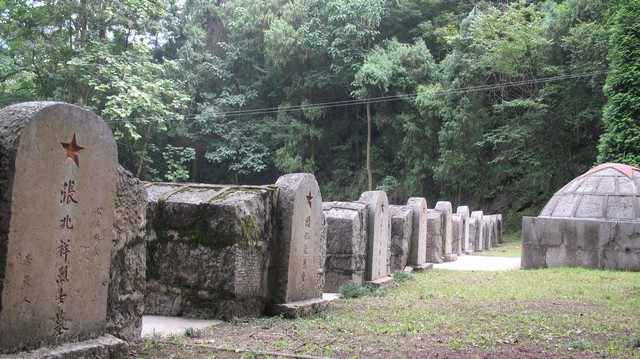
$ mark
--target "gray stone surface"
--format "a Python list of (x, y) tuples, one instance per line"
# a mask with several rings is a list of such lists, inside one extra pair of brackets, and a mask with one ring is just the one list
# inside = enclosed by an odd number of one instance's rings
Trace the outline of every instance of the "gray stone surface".
[(143, 184), (130, 173), (119, 166), (118, 171), (116, 200), (114, 218), (114, 239), (111, 251), (111, 258), (110, 279), (108, 293), (107, 322), (107, 332), (119, 338), (130, 342), (140, 339), (142, 327), (142, 317), (144, 310), (144, 301), (146, 274), (146, 222), (147, 194)]
[(452, 206), (450, 202), (442, 201), (436, 202), (435, 210), (441, 211), (444, 215), (443, 217), (442, 234), (442, 238), (443, 242), (442, 247), (442, 255), (445, 259), (448, 258), (452, 258), (450, 255), (454, 253), (452, 243)]
[(493, 230), (492, 223), (490, 215), (483, 215), (482, 222), (483, 226), (483, 238), (484, 250), (489, 250), (493, 248), (492, 238), (493, 234)]
[(321, 298), (324, 287), (324, 266), (326, 255), (326, 232), (322, 230), (325, 224), (324, 219), (320, 189), (314, 175), (306, 173), (298, 173), (281, 176), (276, 182), (277, 190), (274, 216), (276, 225), (274, 241), (272, 247), (272, 265), (269, 272), (271, 287), (271, 296), (270, 300), (276, 303), (287, 303), (312, 299)]
[(391, 233), (390, 250), (389, 273), (398, 270), (403, 270), (407, 265), (409, 260), (411, 236), (413, 228), (414, 211), (412, 207), (406, 206), (390, 205), (391, 225)]
[(117, 161), (116, 143), (106, 123), (94, 114), (81, 108), (67, 104), (47, 102), (17, 104), (0, 110), (0, 186), (2, 193), (0, 197), (0, 352), (9, 353), (19, 350), (86, 340), (99, 337), (105, 332), (111, 246), (113, 242), (114, 208), (116, 193)]
[(452, 217), (452, 246), (454, 249), (456, 255), (462, 255), (462, 247), (461, 245), (464, 240), (464, 219), (461, 215), (453, 214)]
[(443, 222), (444, 214), (443, 212), (431, 209), (427, 209), (427, 235), (426, 258), (427, 262), (432, 263), (441, 263), (443, 260), (443, 252), (442, 248), (443, 242)]
[(484, 224), (483, 218), (484, 216), (482, 211), (473, 211), (471, 214), (471, 225), (475, 224), (475, 231), (470, 231), (470, 235), (472, 235), (475, 240), (474, 242), (475, 244), (474, 251), (484, 251), (485, 246), (484, 241), (484, 227), (483, 222)]
[(325, 271), (325, 292), (339, 292), (339, 287), (348, 282), (359, 284), (363, 283), (366, 264), (366, 249), (367, 237), (368, 209), (366, 203), (350, 202), (330, 202), (323, 205), (326, 220), (327, 242), (327, 249)]
[(456, 212), (456, 213), (462, 217), (463, 221), (463, 238), (461, 251), (465, 254), (473, 254), (473, 248), (470, 243), (470, 210), (468, 206), (458, 206)]
[(640, 222), (604, 221), (585, 219), (575, 219), (540, 217), (523, 217), (522, 268), (527, 269), (554, 267), (576, 267), (611, 270), (623, 270), (640, 271)]
[(600, 219), (616, 221), (640, 221), (640, 169), (620, 164), (604, 164), (594, 168), (570, 182), (556, 193), (540, 213), (540, 217), (571, 218)]
[(388, 253), (390, 238), (391, 224), (389, 212), (389, 206), (386, 193), (382, 191), (369, 191), (362, 194), (359, 201), (367, 204), (369, 214), (368, 219), (368, 225), (367, 258), (365, 274), (365, 280), (372, 281), (388, 276)]
[(127, 342), (110, 335), (105, 335), (100, 337), (80, 342), (68, 343), (55, 347), (44, 347), (36, 350), (9, 355), (0, 355), (0, 358), (7, 359), (40, 359), (44, 358), (51, 359), (106, 359), (125, 358), (129, 355), (128, 351), (129, 347)]
[(412, 223), (413, 223), (411, 235), (409, 265), (416, 266), (422, 266), (427, 262), (426, 257), (427, 229), (427, 203), (425, 198), (419, 197), (410, 197), (406, 205), (413, 209), (413, 218)]
[(328, 311), (329, 304), (330, 300), (319, 298), (313, 298), (315, 299), (278, 304), (274, 306), (274, 315), (282, 315), (288, 318), (294, 318), (305, 317)]
[(147, 250), (147, 294), (145, 298), (145, 313), (154, 315), (177, 316), (205, 319), (229, 319), (233, 317), (250, 317), (262, 314), (268, 297), (268, 262), (273, 236), (272, 212), (275, 190), (274, 186), (229, 186), (159, 183), (148, 183), (146, 186), (149, 198), (147, 217), (149, 224)]

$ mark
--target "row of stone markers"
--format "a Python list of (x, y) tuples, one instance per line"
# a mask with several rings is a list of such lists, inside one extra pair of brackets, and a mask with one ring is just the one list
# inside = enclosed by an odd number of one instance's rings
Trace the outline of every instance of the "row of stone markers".
[(451, 203), (442, 201), (437, 203), (434, 209), (428, 209), (426, 199), (417, 197), (410, 198), (406, 205), (389, 205), (385, 192), (379, 191), (364, 192), (359, 200), (354, 202), (324, 202), (323, 208), (326, 219), (327, 244), (325, 272), (325, 292), (338, 292), (341, 286), (348, 282), (360, 284), (367, 282), (384, 285), (392, 281), (390, 274), (397, 270), (422, 270), (428, 268), (434, 263), (457, 260), (458, 256), (464, 254), (471, 255), (475, 250), (482, 251), (502, 242), (502, 215), (485, 215), (480, 211), (470, 212), (468, 206), (460, 206), (454, 214)]
[(39, 102), (14, 105), (0, 110), (0, 300), (0, 353), (28, 357), (125, 357), (127, 342), (139, 338), (143, 313), (203, 318), (224, 318), (255, 316), (265, 313), (297, 315), (326, 309), (322, 295), (342, 280), (386, 282), (391, 271), (409, 265), (422, 269), (429, 262), (455, 259), (457, 255), (500, 242), (500, 221), (462, 207), (455, 216), (449, 203), (439, 202), (434, 210), (428, 210), (424, 198), (411, 198), (406, 206), (389, 206), (385, 192), (365, 192), (357, 202), (323, 202), (318, 184), (312, 174), (293, 174), (280, 177), (274, 186), (233, 186), (200, 184), (142, 183), (118, 166), (115, 139), (105, 122), (93, 113), (69, 104)]

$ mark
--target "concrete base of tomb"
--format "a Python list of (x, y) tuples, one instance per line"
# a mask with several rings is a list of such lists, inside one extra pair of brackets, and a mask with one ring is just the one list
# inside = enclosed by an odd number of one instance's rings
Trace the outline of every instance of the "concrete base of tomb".
[(413, 271), (418, 272), (429, 270), (433, 268), (433, 263), (425, 263), (421, 264), (415, 265), (413, 267)]
[(379, 278), (377, 279), (372, 281), (366, 282), (378, 287), (385, 288), (393, 286), (394, 282), (393, 277), (388, 276), (386, 277)]
[(448, 254), (444, 256), (444, 262), (452, 262), (457, 261), (457, 254)]
[(282, 315), (288, 318), (295, 318), (308, 316), (322, 312), (324, 312), (328, 310), (330, 299), (325, 299), (317, 298), (308, 300), (274, 305), (272, 311), (274, 315)]
[(463, 253), (466, 255), (473, 255), (474, 251), (472, 250), (467, 250)]
[(128, 343), (111, 335), (107, 334), (98, 338), (81, 342), (64, 344), (58, 347), (51, 348), (45, 347), (35, 350), (27, 352), (21, 352), (16, 354), (0, 355), (4, 359), (25, 359), (48, 358), (53, 359), (62, 358), (66, 359), (87, 358), (107, 359), (112, 358), (126, 358), (128, 355)]
[(405, 266), (407, 267), (404, 267), (403, 271), (408, 273), (412, 273), (414, 270), (414, 268), (410, 266)]

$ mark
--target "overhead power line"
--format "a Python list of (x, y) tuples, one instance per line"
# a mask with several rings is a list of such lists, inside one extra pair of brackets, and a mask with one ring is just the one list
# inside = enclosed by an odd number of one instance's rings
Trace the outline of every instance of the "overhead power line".
[[(249, 116), (273, 114), (285, 112), (297, 112), (305, 110), (318, 109), (324, 109), (357, 105), (369, 103), (373, 104), (380, 103), (414, 99), (418, 96), (417, 92), (412, 94), (407, 94), (358, 99), (339, 101), (297, 105), (284, 107), (275, 107), (255, 109), (216, 112), (205, 114), (184, 116), (183, 119), (195, 119), (197, 118), (206, 120), (215, 118)], [(581, 78), (607, 74), (609, 70), (600, 70), (590, 72), (574, 74), (569, 74), (540, 78), (529, 79), (518, 81), (460, 88), (444, 89), (435, 93), (437, 95), (477, 92), (482, 91), (508, 88), (520, 86), (537, 84)], [(137, 122), (153, 120), (152, 118), (139, 117), (141, 118), (115, 119), (105, 121), (110, 123), (121, 122)], [(170, 121), (180, 119), (164, 119)]]

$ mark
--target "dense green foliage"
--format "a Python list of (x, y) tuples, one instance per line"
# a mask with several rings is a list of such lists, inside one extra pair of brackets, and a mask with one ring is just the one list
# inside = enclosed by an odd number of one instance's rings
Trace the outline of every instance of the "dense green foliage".
[(627, 0), (618, 10), (612, 20), (609, 55), (610, 69), (604, 89), (608, 100), (603, 113), (604, 132), (600, 140), (598, 160), (602, 162), (616, 162), (627, 163), (634, 166), (640, 166), (640, 101), (640, 38), (640, 24), (637, 20), (640, 15), (640, 1), (634, 0)]
[(273, 183), (281, 173), (301, 171), (315, 172), (326, 199), (353, 199), (368, 188), (385, 189), (393, 202), (401, 202), (410, 196), (426, 196), (429, 202), (445, 199), (488, 211), (520, 211), (540, 206), (561, 186), (599, 161), (624, 161), (638, 165), (638, 59), (638, 1), (626, 0), (620, 11), (618, 1), (596, 0), (532, 1), (392, 0), (184, 0), (0, 0), (0, 106), (31, 100), (60, 100), (84, 106), (103, 116), (116, 135), (121, 163), (141, 178), (153, 180), (184, 180), (213, 183)]

